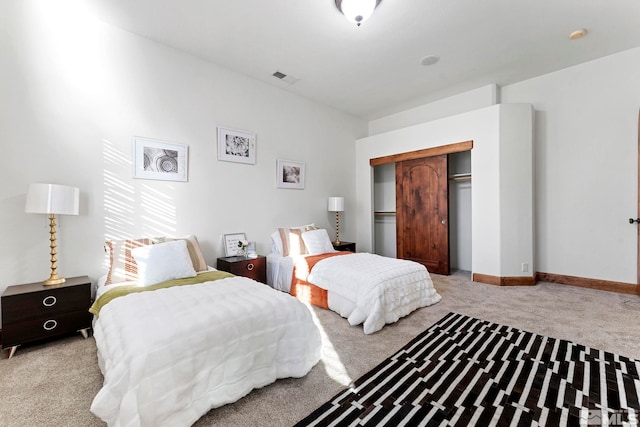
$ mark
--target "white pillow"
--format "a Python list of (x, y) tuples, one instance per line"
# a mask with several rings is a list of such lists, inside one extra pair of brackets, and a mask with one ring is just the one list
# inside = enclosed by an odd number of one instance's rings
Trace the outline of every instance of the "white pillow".
[(272, 252), (277, 254), (282, 255), (283, 251), (282, 241), (279, 232), (277, 230), (271, 234), (272, 247), (271, 248)]
[(326, 230), (324, 229), (315, 229), (317, 230), (312, 230), (302, 233), (302, 238), (309, 254), (313, 255), (325, 253), (336, 252)]
[(188, 235), (188, 236), (180, 238), (157, 237), (152, 239), (152, 242), (155, 244), (163, 243), (176, 240), (185, 240), (187, 243), (187, 248), (193, 265), (196, 272), (205, 271), (208, 269), (206, 262), (203, 255), (198, 241), (196, 235)]
[(196, 276), (196, 272), (193, 266), (185, 240), (177, 240), (164, 243), (139, 247), (131, 250), (132, 255), (136, 261), (138, 270), (138, 284), (143, 286), (150, 285), (173, 279)]

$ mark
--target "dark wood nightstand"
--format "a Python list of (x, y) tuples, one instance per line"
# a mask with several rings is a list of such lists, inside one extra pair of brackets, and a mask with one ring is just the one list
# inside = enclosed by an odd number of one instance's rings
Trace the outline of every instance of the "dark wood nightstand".
[(230, 257), (222, 257), (217, 259), (217, 269), (231, 273), (235, 275), (247, 277), (266, 284), (267, 283), (266, 276), (267, 272), (266, 259), (265, 255), (254, 258), (239, 256), (232, 256)]
[(87, 276), (66, 278), (66, 283), (47, 287), (41, 282), (9, 286), (1, 296), (2, 314), (2, 349), (9, 349), (9, 358), (11, 358), (19, 345), (29, 342), (74, 332), (81, 332), (86, 339), (91, 326), (92, 316), (88, 311), (92, 303), (91, 296), (91, 282)]
[(356, 252), (356, 243), (354, 242), (350, 242), (342, 241), (338, 244), (334, 243), (336, 242), (331, 242), (335, 250), (340, 251), (345, 251)]

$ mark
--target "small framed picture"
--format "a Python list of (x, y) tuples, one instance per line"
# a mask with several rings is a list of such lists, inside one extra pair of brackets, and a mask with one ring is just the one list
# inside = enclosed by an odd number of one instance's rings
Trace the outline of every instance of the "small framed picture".
[(296, 161), (277, 159), (276, 182), (278, 188), (293, 189), (304, 189), (305, 183), (305, 163)]
[(226, 257), (238, 255), (237, 254), (240, 248), (237, 243), (240, 241), (246, 240), (246, 236), (245, 233), (233, 233), (231, 234), (224, 234), (224, 239), (225, 255)]
[(256, 164), (256, 137), (255, 133), (220, 127), (218, 127), (218, 160), (250, 164)]
[(147, 179), (177, 181), (187, 181), (188, 157), (188, 145), (178, 144), (148, 138), (134, 137), (133, 142), (133, 177), (140, 179)]

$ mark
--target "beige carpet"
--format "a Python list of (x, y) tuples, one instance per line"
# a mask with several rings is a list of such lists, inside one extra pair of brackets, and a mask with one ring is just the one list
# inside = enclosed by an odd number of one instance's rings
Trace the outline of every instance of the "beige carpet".
[[(469, 282), (460, 274), (447, 277), (433, 275), (434, 282), (443, 299), (436, 305), (422, 309), (370, 336), (364, 336), (361, 327), (352, 327), (335, 313), (320, 309), (314, 311), (326, 337), (322, 359), (305, 378), (280, 380), (260, 390), (255, 390), (236, 403), (212, 410), (197, 422), (195, 426), (291, 426), (343, 388), (351, 379), (355, 379), (374, 367), (448, 312), (452, 311), (557, 338), (569, 340), (604, 350), (640, 359), (640, 297), (541, 282), (534, 287), (498, 287)], [(102, 378), (97, 363), (94, 338), (83, 340), (79, 335), (44, 344), (20, 348), (10, 361), (5, 350), (0, 357), (0, 426), (100, 426), (105, 425), (89, 412), (91, 401), (101, 386)]]

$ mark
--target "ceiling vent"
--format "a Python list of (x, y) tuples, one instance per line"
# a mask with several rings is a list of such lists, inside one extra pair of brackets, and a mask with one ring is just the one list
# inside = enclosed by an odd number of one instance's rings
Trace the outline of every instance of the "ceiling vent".
[(283, 73), (279, 71), (273, 72), (273, 76), (287, 83), (292, 85), (299, 81), (299, 79), (289, 75)]

